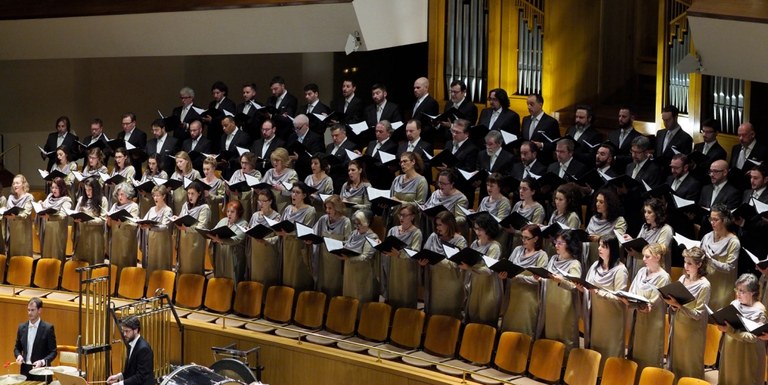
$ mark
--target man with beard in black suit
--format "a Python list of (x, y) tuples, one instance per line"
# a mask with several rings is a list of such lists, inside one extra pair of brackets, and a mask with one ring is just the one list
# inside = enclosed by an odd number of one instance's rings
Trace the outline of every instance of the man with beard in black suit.
[(322, 137), (310, 130), (309, 123), (309, 118), (303, 114), (299, 114), (294, 119), (294, 133), (290, 136), (288, 144), (288, 150), (291, 151), (294, 147), (294, 143), (300, 143), (307, 151), (293, 152), (289, 155), (294, 164), (294, 168), (299, 176), (299, 180), (304, 180), (307, 176), (311, 174), (311, 156), (323, 152), (324, 146)]
[(186, 139), (182, 144), (182, 150), (190, 154), (195, 154), (192, 158), (193, 167), (199, 171), (202, 176), (202, 168), (204, 157), (202, 154), (210, 154), (210, 141), (202, 135), (202, 122), (199, 120), (195, 120), (190, 123), (189, 128), (190, 138)]
[(271, 97), (267, 100), (267, 104), (277, 110), (277, 113), (273, 114), (271, 118), (276, 130), (276, 135), (283, 141), (287, 140), (293, 130), (291, 118), (295, 116), (298, 106), (298, 99), (287, 91), (285, 84), (285, 79), (281, 76), (276, 76), (271, 79), (270, 84)]
[(153, 350), (147, 341), (140, 336), (141, 326), (140, 320), (134, 315), (127, 318), (121, 322), (121, 329), (124, 341), (127, 345), (127, 356), (122, 372), (108, 377), (106, 381), (108, 384), (125, 385), (155, 385), (154, 370)]
[(66, 116), (60, 116), (56, 122), (56, 132), (50, 133), (43, 148), (44, 152), (52, 152), (50, 156), (41, 153), (41, 157), (48, 160), (46, 170), (51, 170), (52, 166), (56, 163), (56, 150), (63, 145), (71, 162), (76, 155), (77, 146), (75, 142), (79, 140), (78, 136), (75, 135), (70, 132), (71, 128), (70, 119)]
[(243, 85), (242, 92), (243, 102), (237, 105), (236, 115), (243, 114), (239, 119), (242, 119), (241, 125), (241, 129), (253, 139), (260, 137), (260, 131), (261, 125), (266, 118), (264, 113), (258, 111), (255, 104), (262, 105), (255, 100), (257, 92), (255, 83), (248, 83)]
[[(463, 119), (457, 119), (453, 124), (451, 128), (452, 136), (453, 140), (447, 143), (444, 150), (451, 153), (457, 158), (458, 162), (454, 167), (469, 172), (474, 171), (477, 163), (478, 149), (469, 139), (469, 133), (470, 121)], [(457, 188), (465, 195), (470, 202), (474, 202), (475, 188), (472, 183), (468, 182), (464, 178), (460, 178), (457, 184)], [(433, 164), (432, 166), (441, 170), (445, 168), (445, 164), (441, 165)]]
[(570, 137), (575, 141), (576, 146), (574, 150), (574, 157), (582, 163), (586, 165), (591, 163), (594, 158), (597, 147), (602, 141), (602, 135), (592, 126), (593, 116), (593, 111), (590, 105), (577, 105), (575, 112), (575, 125), (569, 128), (566, 132), (566, 136)]
[(553, 155), (555, 147), (555, 143), (560, 137), (559, 125), (558, 121), (544, 112), (543, 109), (544, 98), (539, 94), (532, 94), (527, 97), (527, 107), (530, 115), (523, 118), (521, 132), (523, 140), (528, 140), (538, 147), (539, 151), (539, 160), (547, 164), (551, 163), (554, 159)]
[(363, 120), (363, 109), (364, 107), (362, 98), (356, 95), (356, 84), (354, 80), (350, 79), (344, 79), (342, 85), (342, 98), (334, 101), (332, 104), (333, 111), (340, 116), (345, 117), (342, 119), (335, 118), (332, 120), (346, 124), (350, 124), (357, 123)]
[(122, 130), (118, 135), (118, 139), (121, 139), (135, 147), (139, 151), (129, 151), (130, 164), (134, 166), (135, 172), (134, 178), (137, 180), (141, 180), (143, 172), (142, 164), (146, 159), (146, 154), (145, 150), (147, 142), (147, 134), (137, 127), (136, 115), (130, 112), (123, 115), (121, 121)]
[(641, 134), (633, 128), (633, 122), (634, 116), (629, 106), (621, 106), (619, 110), (618, 119), (618, 128), (609, 134), (608, 139), (617, 149), (615, 162), (617, 170), (624, 170), (629, 163), (632, 162), (631, 151), (632, 141)]
[(316, 83), (311, 83), (304, 86), (304, 97), (307, 104), (303, 106), (299, 109), (299, 112), (305, 115), (309, 120), (310, 129), (322, 137), (324, 135), (327, 125), (326, 121), (318, 119), (314, 114), (323, 115), (327, 116), (331, 111), (329, 107), (319, 101), (319, 88)]

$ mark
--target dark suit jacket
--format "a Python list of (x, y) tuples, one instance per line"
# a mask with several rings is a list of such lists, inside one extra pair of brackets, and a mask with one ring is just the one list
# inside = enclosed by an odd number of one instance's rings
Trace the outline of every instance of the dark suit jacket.
[[(414, 149), (413, 152), (419, 155), (423, 161), (424, 167), (422, 171), (423, 176), (424, 176), (430, 185), (432, 181), (432, 172), (431, 165), (424, 153), (426, 151), (430, 156), (434, 156), (434, 150), (432, 144), (427, 141), (421, 137)], [(407, 151), (409, 142), (405, 141), (398, 146), (396, 154), (398, 161), (403, 153)]]
[[(382, 145), (378, 151), (383, 151), (391, 154), (396, 155), (397, 149), (397, 143), (390, 138)], [(376, 156), (373, 155), (373, 151), (376, 145), (377, 141), (374, 140), (369, 143), (365, 150), (364, 155), (368, 155), (380, 160), (380, 157), (378, 156), (378, 152)]]
[[(534, 160), (530, 167), (530, 172), (536, 175), (541, 176), (547, 171), (547, 166), (538, 160)], [(523, 178), (525, 167), (522, 162), (517, 162), (512, 165), (511, 176), (518, 180), (522, 180)]]
[[(742, 198), (742, 203), (746, 203), (750, 201), (752, 197), (752, 194), (754, 190), (750, 189), (748, 189), (744, 191)], [(765, 189), (757, 198), (758, 201), (768, 204), (768, 189)]]
[[(721, 190), (715, 199), (714, 204), (722, 203), (726, 205), (731, 211), (740, 205), (742, 195), (739, 190), (729, 183), (726, 183)], [(710, 202), (711, 203), (714, 186), (710, 183), (702, 188), (699, 200), (699, 205), (707, 208), (711, 207)]]
[[(298, 106), (298, 101), (296, 97), (288, 92), (287, 91), (281, 102), (279, 109), (285, 111), (289, 116), (293, 117), (296, 115)], [(268, 105), (276, 108), (277, 98), (276, 96), (270, 96), (267, 102)]]
[(345, 150), (355, 151), (356, 144), (348, 138), (344, 141), (335, 155), (330, 155), (334, 148), (334, 143), (330, 143), (326, 147), (325, 153), (329, 156), (335, 156), (339, 161), (339, 165), (331, 165), (329, 175), (333, 178), (334, 189), (335, 193), (339, 193), (343, 184), (347, 181), (347, 168), (349, 160)]
[[(451, 108), (454, 107), (462, 113), (470, 122), (473, 126), (477, 123), (478, 113), (477, 107), (470, 99), (465, 97), (461, 104), (454, 106), (453, 102), (449, 101), (446, 103), (445, 110), (446, 111)], [(519, 127), (519, 116), (518, 118), (518, 129)]]
[(681, 128), (670, 140), (667, 146), (666, 151), (662, 151), (664, 141), (669, 131), (668, 129), (658, 131), (656, 137), (655, 160), (660, 169), (661, 174), (665, 177), (669, 174), (669, 165), (674, 154), (673, 146), (678, 151), (685, 154), (689, 154), (692, 151), (693, 143), (692, 137)]
[(226, 152), (223, 159), (228, 165), (222, 174), (227, 181), (229, 179), (234, 171), (240, 168), (239, 160), (240, 158), (238, 151), (236, 147), (249, 148), (251, 141), (248, 135), (243, 131), (238, 129), (235, 134), (228, 148), (226, 145), (226, 134), (222, 134), (219, 143), (219, 147), (222, 153)]
[[(519, 136), (520, 134), (520, 118), (518, 114), (512, 110), (503, 108), (499, 116), (491, 128), (490, 122), (493, 112), (493, 108), (486, 108), (481, 112), (478, 124), (483, 125), (489, 128), (489, 130), (501, 130), (512, 133)], [(557, 136), (559, 137), (559, 128)]]
[[(646, 182), (650, 187), (655, 187), (661, 182), (661, 178), (658, 166), (654, 163), (652, 159), (648, 159), (638, 173), (635, 179), (639, 181), (641, 180)], [(634, 170), (635, 164), (631, 163), (626, 166), (625, 174), (631, 177)]]
[(262, 159), (257, 162), (256, 169), (260, 171), (262, 174), (269, 169), (273, 168), (272, 167), (270, 159), (272, 153), (276, 148), (281, 147), (286, 147), (284, 141), (276, 136), (274, 136), (262, 158), (262, 151), (264, 144), (266, 140), (262, 138), (255, 141), (253, 143), (250, 147), (250, 151), (256, 155), (256, 157)]
[[(598, 145), (603, 142), (602, 136), (593, 126), (588, 126), (576, 141), (577, 145), (574, 151), (574, 157), (582, 163), (585, 164), (592, 164), (595, 159), (595, 154), (598, 147), (591, 147), (584, 142), (586, 142), (592, 145)], [(566, 135), (572, 139), (575, 137), (576, 127), (572, 126), (566, 130)]]
[(634, 129), (630, 130), (621, 146), (619, 145), (620, 133), (621, 129), (617, 129), (608, 134), (608, 140), (616, 146), (618, 150), (615, 159), (616, 166), (623, 170), (628, 164), (632, 162), (631, 155), (631, 142), (637, 137), (641, 135), (639, 132)]
[[(31, 363), (42, 359), (45, 360), (46, 366), (50, 366), (52, 361), (56, 358), (57, 352), (57, 346), (54, 326), (44, 321), (40, 320), (34, 342), (31, 351)], [(27, 335), (29, 323), (28, 321), (18, 325), (17, 335), (14, 350), (14, 357), (22, 356), (26, 357), (29, 348), (27, 345)]]
[[(454, 155), (459, 161), (456, 167), (465, 171), (474, 171), (476, 166), (479, 149), (473, 144), (471, 140), (467, 139), (458, 149)], [(470, 202), (474, 201), (475, 190), (474, 186), (466, 181), (460, 176), (459, 176), (455, 185), (467, 198)], [(444, 151), (453, 151), (453, 142), (449, 140), (445, 145)], [(441, 165), (432, 165), (436, 167)]]
[[(134, 129), (128, 142), (138, 149), (144, 150), (146, 148), (147, 140), (147, 136), (145, 132), (141, 130), (138, 127)], [(136, 175), (133, 177), (137, 180), (141, 180), (143, 172), (142, 163), (147, 159), (137, 154), (129, 156), (131, 163), (134, 167)], [(118, 138), (124, 140), (125, 136), (125, 132), (121, 130), (118, 134)]]
[(157, 158), (160, 169), (165, 171), (169, 176), (172, 175), (175, 169), (175, 160), (169, 156), (174, 156), (178, 152), (179, 146), (177, 139), (173, 137), (170, 133), (166, 133), (166, 138), (160, 152), (157, 151), (157, 139), (155, 138), (151, 139), (147, 144), (146, 149), (147, 154), (150, 155), (157, 154)]
[(123, 377), (124, 385), (155, 385), (153, 361), (154, 357), (152, 349), (143, 337), (139, 336), (135, 346), (124, 366), (122, 373)]
[[(572, 158), (567, 168), (566, 173), (570, 176), (578, 178), (588, 171), (587, 166), (580, 162), (576, 158)], [(547, 168), (547, 172), (551, 172), (559, 176), (560, 168), (560, 164), (556, 161), (549, 164)]]
[[(716, 141), (705, 156), (707, 157), (709, 164), (710, 164), (716, 160), (726, 160), (727, 154), (723, 147)], [(706, 144), (702, 142), (694, 145), (693, 152), (703, 152), (704, 144)]]
[[(248, 117), (245, 122), (243, 122), (241, 129), (248, 134), (250, 138), (259, 138), (261, 135), (261, 126), (265, 119), (265, 117), (263, 113), (257, 111), (255, 107), (252, 104), (247, 114), (244, 114)], [(246, 105), (245, 103), (239, 103), (237, 106), (236, 114), (242, 113)], [(261, 105), (261, 103), (253, 101), (258, 104)]]
[(324, 135), (327, 126), (327, 122), (321, 121), (312, 114), (330, 114), (331, 110), (328, 106), (318, 101), (310, 114), (306, 113), (308, 105), (303, 105), (298, 111), (299, 114), (305, 114), (309, 117), (309, 122), (310, 130), (320, 135)]
[[(196, 112), (194, 108), (201, 108), (193, 104), (190, 108), (180, 126), (178, 127), (166, 127), (166, 131), (170, 133), (176, 138), (180, 141), (182, 141), (190, 137), (188, 128), (188, 124), (195, 120), (200, 120), (200, 115)], [(184, 106), (179, 106), (174, 108), (172, 112), (172, 116), (180, 117)]]
[[(699, 181), (689, 172), (688, 176), (685, 178), (676, 191), (674, 191), (675, 194), (685, 199), (692, 200), (698, 202), (700, 196), (701, 190), (701, 185)], [(672, 187), (674, 180), (674, 176), (669, 176), (667, 179), (665, 184)]]
[[(186, 139), (182, 144), (181, 150), (189, 153), (194, 150), (199, 153), (211, 153), (211, 145), (209, 140), (205, 137), (201, 135), (198, 140), (197, 146), (193, 149), (191, 148), (193, 140), (190, 138)], [(200, 171), (202, 176), (202, 168), (204, 157), (202, 156), (191, 156), (192, 160), (193, 166), (196, 170)]]
[(224, 111), (225, 110), (235, 115), (236, 111), (236, 106), (234, 102), (226, 96), (220, 104), (218, 109), (215, 108), (216, 104), (216, 100), (209, 103), (208, 110), (216, 110), (217, 112), (216, 116), (211, 116), (212, 120), (207, 125), (207, 131), (206, 136), (210, 141), (214, 152), (220, 151), (219, 143), (219, 139), (222, 135), (223, 131), (221, 123), (225, 116)]
[(363, 111), (364, 107), (362, 98), (356, 95), (354, 95), (347, 107), (346, 113), (344, 112), (344, 108), (346, 101), (343, 97), (332, 102), (332, 110), (345, 118), (339, 121), (346, 124), (358, 123), (363, 120)]
[[(298, 172), (299, 180), (303, 181), (307, 176), (311, 174), (311, 154), (323, 153), (324, 149), (324, 144), (321, 136), (309, 130), (304, 137), (302, 144), (306, 147), (310, 154), (305, 152), (298, 154), (298, 158), (292, 167)], [(290, 155), (294, 155), (290, 149), (293, 143), (298, 141), (298, 135), (294, 132), (290, 137), (287, 145)], [(263, 141), (258, 145), (263, 146)], [(270, 153), (274, 149), (270, 149)], [(278, 146), (273, 147), (277, 148)]]
[[(52, 166), (56, 163), (56, 155), (58, 132), (53, 132), (48, 135), (46, 142), (43, 148), (46, 152), (53, 152), (53, 154), (47, 156), (47, 166), (46, 170), (50, 170)], [(70, 132), (67, 133), (62, 142), (62, 146), (66, 148), (69, 161), (76, 161), (78, 154), (78, 146), (75, 142), (79, 140), (79, 137)]]
[[(756, 142), (749, 154), (748, 159), (756, 160), (757, 162), (768, 161), (768, 146), (758, 142)], [(739, 144), (732, 147), (731, 156), (730, 167), (736, 169), (736, 167), (742, 148), (743, 147)], [(751, 169), (753, 165), (751, 162), (745, 162), (745, 171)]]
[(390, 123), (395, 122), (403, 121), (403, 119), (397, 104), (390, 101), (387, 101), (381, 115), (381, 119), (377, 120), (377, 106), (374, 104), (367, 106), (364, 111), (364, 118), (366, 122), (369, 127), (375, 127), (379, 120), (386, 120), (390, 122)]
[(539, 150), (537, 158), (544, 163), (548, 164), (554, 161), (554, 153), (555, 143), (548, 140), (542, 133), (543, 132), (550, 138), (554, 140), (560, 137), (559, 124), (557, 120), (545, 113), (537, 124), (536, 127), (536, 131), (533, 136), (529, 136), (529, 130), (531, 123), (531, 116), (526, 116), (523, 120), (521, 130), (522, 138), (525, 140), (530, 140), (544, 143), (543, 144), (543, 148)]
[[(490, 165), (491, 158), (486, 150), (483, 149), (478, 151), (476, 166), (476, 170), (484, 170), (490, 173), (498, 173), (505, 176), (511, 172), (513, 161), (513, 155), (509, 152), (503, 149), (500, 152), (492, 168)], [(487, 196), (487, 187), (485, 183), (480, 183), (479, 187), (480, 189), (480, 198)]]

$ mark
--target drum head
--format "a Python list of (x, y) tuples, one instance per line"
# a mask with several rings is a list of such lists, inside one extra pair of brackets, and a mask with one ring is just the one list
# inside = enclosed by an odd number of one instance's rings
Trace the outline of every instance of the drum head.
[(215, 372), (208, 368), (193, 364), (180, 367), (164, 378), (161, 385), (237, 385), (241, 383), (237, 381)]
[(244, 382), (244, 383), (249, 384), (256, 381), (256, 377), (250, 368), (242, 362), (238, 360), (230, 358), (224, 358), (211, 365), (211, 369), (215, 372), (221, 375)]

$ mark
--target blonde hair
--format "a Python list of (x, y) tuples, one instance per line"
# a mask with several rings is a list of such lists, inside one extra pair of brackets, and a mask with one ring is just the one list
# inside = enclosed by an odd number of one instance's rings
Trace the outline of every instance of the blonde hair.
[(281, 161), (286, 168), (289, 168), (291, 164), (290, 163), (290, 159), (288, 151), (284, 148), (282, 147), (278, 147), (272, 152), (270, 156), (270, 160), (275, 159)]
[(28, 193), (30, 189), (30, 186), (27, 180), (24, 175), (20, 174), (17, 174), (14, 178), (14, 180), (18, 179), (20, 180), (22, 184), (22, 188), (24, 193)]

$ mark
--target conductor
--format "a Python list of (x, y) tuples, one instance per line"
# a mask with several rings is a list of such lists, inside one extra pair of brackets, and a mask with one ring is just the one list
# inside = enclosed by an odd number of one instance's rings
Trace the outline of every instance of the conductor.
[(14, 350), (14, 354), (16, 357), (16, 362), (21, 365), (20, 373), (26, 376), (29, 381), (46, 381), (45, 376), (40, 376), (30, 375), (29, 372), (32, 368), (48, 367), (55, 358), (57, 354), (57, 344), (53, 325), (43, 321), (40, 318), (42, 311), (43, 303), (40, 298), (34, 297), (28, 303), (27, 309), (28, 315), (28, 321), (19, 325)]
[(128, 385), (155, 385), (153, 352), (147, 341), (140, 336), (141, 325), (137, 316), (130, 316), (121, 322), (121, 327), (124, 340), (127, 344), (128, 354), (123, 369), (123, 373), (118, 373), (107, 378), (107, 384)]

